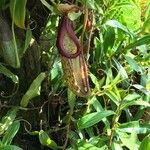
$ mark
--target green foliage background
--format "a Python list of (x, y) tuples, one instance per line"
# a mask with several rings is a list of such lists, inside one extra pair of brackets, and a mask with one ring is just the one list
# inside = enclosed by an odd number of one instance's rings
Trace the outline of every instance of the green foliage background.
[[(67, 87), (64, 79), (59, 55), (55, 44), (56, 42), (57, 30), (60, 14), (57, 8), (58, 4), (67, 2), (62, 0), (53, 1), (43, 0), (30, 2), (27, 0), (0, 0), (0, 7), (0, 95), (0, 119), (0, 150), (41, 149), (53, 149), (84, 150), (90, 149), (95, 150), (104, 150), (108, 149), (117, 150), (122, 150), (126, 149), (133, 150), (150, 150), (150, 49), (150, 2), (145, 0), (76, 0), (75, 4), (87, 8), (93, 15), (93, 31), (90, 50), (88, 56), (88, 65), (91, 91), (91, 95), (87, 98), (80, 98), (73, 94)], [(69, 16), (77, 22), (76, 29), (76, 33), (80, 36), (83, 28), (82, 14), (72, 14)], [(87, 43), (88, 39), (88, 32), (84, 32), (84, 42)]]

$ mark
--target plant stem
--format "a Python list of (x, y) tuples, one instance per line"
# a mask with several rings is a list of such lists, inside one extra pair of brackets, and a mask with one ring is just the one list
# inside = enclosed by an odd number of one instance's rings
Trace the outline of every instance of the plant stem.
[(65, 143), (63, 147), (63, 150), (65, 150), (66, 149), (69, 137), (70, 125), (71, 119), (73, 112), (72, 108), (71, 110), (70, 108), (69, 116), (68, 123), (66, 131), (66, 138)]
[(70, 121), (69, 124), (67, 126), (66, 138), (65, 143), (63, 147), (63, 150), (65, 150), (66, 149), (69, 137), (68, 134), (69, 136), (70, 126)]
[(111, 132), (109, 140), (108, 149), (111, 150), (111, 146), (114, 134), (116, 126), (117, 126), (118, 121), (121, 114), (121, 110), (122, 112), (121, 108), (122, 102), (121, 100), (120, 103), (115, 112), (115, 114), (112, 120), (112, 125)]

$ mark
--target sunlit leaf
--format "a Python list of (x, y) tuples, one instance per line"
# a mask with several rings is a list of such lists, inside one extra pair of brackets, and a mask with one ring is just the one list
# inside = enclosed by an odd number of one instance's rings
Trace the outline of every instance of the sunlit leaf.
[(122, 150), (124, 149), (120, 146), (122, 145), (115, 142), (113, 142), (111, 146), (111, 150)]
[(136, 100), (137, 99), (141, 97), (142, 96), (138, 94), (134, 92), (134, 93), (129, 94), (123, 99), (126, 101)]
[(150, 96), (150, 90), (149, 92), (146, 88), (139, 84), (133, 84), (132, 86), (139, 90), (148, 96)]
[(145, 17), (146, 19), (150, 17), (150, 4), (149, 0), (145, 0), (141, 1), (143, 2), (146, 7), (147, 5), (146, 9), (147, 8), (145, 13)]
[(4, 66), (0, 64), (0, 73), (4, 74), (6, 76), (11, 79), (14, 83), (19, 83), (19, 81), (18, 76), (14, 74)]
[(85, 2), (87, 7), (91, 9), (96, 9), (95, 6), (95, 0), (86, 0)]
[(55, 149), (57, 148), (57, 144), (52, 140), (50, 138), (47, 133), (42, 130), (39, 132), (39, 139), (41, 144), (50, 148)]
[(141, 73), (143, 72), (141, 68), (134, 59), (128, 56), (125, 56), (125, 58), (133, 70), (134, 70)]
[(140, 124), (139, 121), (133, 121), (129, 122), (120, 124), (118, 128), (116, 129), (123, 132), (132, 133), (133, 130), (136, 131), (137, 134), (142, 134), (149, 133), (150, 131), (150, 125), (148, 124)]
[(146, 35), (148, 36), (145, 36), (128, 45), (129, 46), (125, 47), (125, 49), (129, 49), (134, 48), (141, 45), (145, 45), (150, 43), (150, 35)]
[(40, 73), (34, 81), (33, 81), (28, 90), (22, 98), (21, 103), (20, 101), (20, 105), (23, 107), (26, 107), (31, 99), (39, 95), (40, 95), (41, 88), (41, 84), (44, 79), (45, 79), (46, 75), (46, 74), (42, 72), (43, 73)]
[(98, 80), (94, 74), (90, 73), (90, 77), (92, 81), (95, 85), (96, 89), (100, 89), (99, 81)]
[(121, 140), (124, 146), (125, 146), (131, 150), (134, 150), (132, 149), (137, 150), (138, 150), (139, 146), (139, 142), (137, 136), (137, 134), (134, 129), (130, 135), (126, 134), (128, 133), (122, 132), (117, 132), (119, 136), (119, 137)]
[[(77, 143), (78, 147), (78, 150), (86, 150), (90, 149), (95, 150), (106, 150), (107, 148), (107, 147), (104, 142), (103, 145), (100, 140), (100, 138), (94, 137), (90, 138), (91, 139), (84, 141), (86, 140), (81, 140), (83, 141), (79, 140), (81, 141)], [(97, 146), (96, 143), (99, 143)], [(73, 150), (76, 148), (72, 149)], [(71, 149), (66, 149), (69, 150)]]
[(126, 71), (123, 66), (119, 63), (117, 59), (113, 58), (113, 62), (114, 61), (116, 65), (118, 70), (119, 70), (121, 75), (122, 75), (123, 78), (128, 78), (128, 75)]
[(124, 1), (129, 3), (129, 5), (123, 5), (121, 8), (122, 13), (121, 14), (121, 19), (120, 19), (124, 25), (125, 24), (130, 30), (134, 31), (140, 28), (141, 24), (141, 10), (139, 6), (139, 2), (138, 0), (134, 0), (134, 1), (132, 1), (128, 0)]
[(109, 100), (113, 101), (118, 107), (119, 103), (119, 98), (113, 91), (109, 90), (104, 93), (111, 99)]
[(112, 80), (111, 84), (112, 86), (117, 84), (117, 82), (118, 84), (121, 79), (121, 75), (120, 71), (119, 71), (116, 77)]
[(26, 6), (27, 0), (20, 0), (22, 1), (18, 0), (11, 0), (10, 3), (10, 10), (12, 18), (17, 26), (24, 29), (25, 27), (25, 20), (26, 10)]
[(143, 106), (150, 107), (150, 104), (148, 102), (141, 100), (133, 100), (131, 101), (127, 101), (123, 102), (122, 107), (121, 105), (121, 109), (124, 109), (130, 106), (135, 105), (139, 105)]
[(150, 148), (150, 134), (144, 138), (140, 146), (139, 150), (149, 150)]
[[(89, 104), (91, 104), (97, 112), (101, 112), (105, 110), (104, 109), (101, 104), (95, 96), (93, 97), (89, 100)], [(103, 118), (102, 120), (105, 124), (108, 128), (110, 125), (109, 120), (108, 122), (107, 118)]]
[(112, 111), (103, 111), (101, 112), (96, 112), (85, 115), (81, 118), (78, 120), (77, 124), (80, 129), (82, 129), (90, 127), (101, 121), (102, 119), (106, 117), (114, 114), (114, 112)]
[(0, 135), (4, 133), (9, 127), (13, 122), (15, 119), (18, 111), (18, 107), (13, 107), (15, 108), (10, 109), (5, 116), (3, 116), (1, 121), (0, 124)]
[(8, 128), (4, 136), (3, 137), (2, 141), (3, 145), (7, 145), (11, 144), (12, 141), (18, 131), (20, 127), (20, 121), (14, 121)]
[(145, 32), (149, 33), (150, 29), (150, 18), (148, 18), (144, 23), (142, 31)]
[(107, 71), (107, 77), (105, 83), (106, 81), (106, 85), (108, 85), (112, 82), (113, 78), (113, 76), (112, 69), (110, 67)]
[(76, 12), (72, 12), (68, 14), (68, 16), (70, 19), (70, 20), (74, 21), (75, 20), (81, 16), (81, 12), (75, 13)]
[(53, 11), (53, 7), (51, 7), (49, 3), (45, 0), (40, 0), (44, 6), (45, 6), (51, 11)]
[(133, 37), (133, 33), (130, 32), (128, 28), (116, 20), (110, 20), (108, 21), (104, 24), (112, 27), (117, 28), (118, 28), (127, 33), (132, 37)]

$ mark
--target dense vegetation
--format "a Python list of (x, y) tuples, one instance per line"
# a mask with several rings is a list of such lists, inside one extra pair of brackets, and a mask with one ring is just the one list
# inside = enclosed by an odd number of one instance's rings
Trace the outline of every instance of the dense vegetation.
[[(0, 0), (0, 150), (40, 150), (45, 149), (92, 150), (139, 150), (150, 150), (150, 45), (150, 4), (149, 0), (57, 0)], [(71, 48), (76, 48), (77, 40), (72, 36), (75, 40), (74, 45), (66, 37), (66, 32), (60, 40), (57, 46), (56, 42), (59, 38), (58, 31), (61, 26), (60, 21), (67, 9), (67, 19), (71, 20), (71, 24), (68, 27), (60, 29), (72, 33), (69, 28), (74, 28), (74, 36), (78, 37), (82, 53), (76, 57), (72, 58), (70, 56), (63, 58), (63, 54), (60, 50), (62, 39), (67, 43), (64, 47), (71, 53)], [(86, 90), (87, 86), (91, 87), (88, 96), (79, 94), (80, 89)], [(71, 80), (74, 73), (76, 81)], [(88, 65), (88, 77), (85, 71)], [(88, 85), (84, 87), (82, 87), (83, 82)]]

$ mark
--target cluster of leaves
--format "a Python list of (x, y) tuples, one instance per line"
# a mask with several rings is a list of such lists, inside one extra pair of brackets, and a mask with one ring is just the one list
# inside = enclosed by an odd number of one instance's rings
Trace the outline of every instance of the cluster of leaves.
[[(5, 116), (1, 115), (0, 130), (0, 149), (12, 150), (10, 149), (20, 150), (20, 148), (11, 144), (14, 137), (17, 133), (20, 127), (20, 123), (21, 119), (17, 119), (16, 116), (21, 117), (18, 112), (29, 111), (28, 105), (36, 104), (36, 97), (40, 95), (41, 100), (44, 99), (43, 93), (47, 96), (48, 100), (41, 104), (38, 109), (40, 114), (44, 110), (45, 104), (49, 103), (48, 111), (46, 111), (47, 119), (46, 128), (44, 127), (43, 118), (38, 122), (39, 128), (34, 131), (28, 131), (26, 127), (24, 128), (30, 136), (38, 136), (41, 144), (52, 149), (66, 149), (71, 150), (75, 149), (84, 150), (88, 149), (101, 150), (109, 149), (116, 150), (128, 149), (133, 150), (146, 150), (150, 149), (150, 108), (150, 55), (150, 1), (120, 0), (85, 0), (77, 0), (76, 3), (85, 7), (93, 14), (93, 32), (91, 42), (91, 47), (88, 60), (91, 94), (87, 99), (77, 97), (66, 87), (59, 58), (55, 44), (59, 15), (57, 8), (57, 4), (53, 1), (49, 4), (46, 0), (41, 0), (41, 4), (49, 13), (46, 23), (39, 38), (46, 39), (44, 42), (42, 40), (38, 41), (41, 49), (40, 57), (41, 59), (41, 64), (45, 69), (43, 72), (42, 68), (39, 73), (29, 86), (27, 91), (25, 90), (17, 95), (18, 91), (14, 94), (19, 100), (19, 104), (14, 103), (15, 107), (11, 108)], [(4, 61), (0, 65), (0, 73), (11, 79), (14, 84), (18, 86), (21, 78), (25, 83), (25, 79), (18, 75), (16, 70), (22, 70), (21, 62), (25, 54), (27, 49), (30, 50), (31, 46), (29, 45), (33, 40), (32, 30), (30, 28), (30, 24), (26, 27), (25, 22), (26, 18), (31, 19), (26, 7), (28, 0), (0, 0), (0, 9), (4, 10), (9, 9), (11, 14), (12, 22), (11, 28), (12, 34), (10, 41), (1, 41), (0, 45), (2, 50), (1, 55)], [(80, 18), (81, 14), (71, 13), (70, 17), (74, 20), (79, 22), (77, 29), (77, 34), (80, 35), (83, 27), (83, 23)], [(25, 31), (25, 37), (23, 41), (18, 38), (16, 31), (18, 27)], [(86, 42), (88, 34), (84, 32)], [(49, 117), (56, 118), (55, 122)], [(62, 102), (56, 102), (58, 98)], [(55, 134), (61, 137), (55, 137), (54, 134)], [(6, 98), (2, 95), (2, 100)], [(3, 103), (2, 107), (7, 106)], [(29, 101), (34, 98), (35, 101)], [(57, 146), (63, 144), (63, 146)]]

